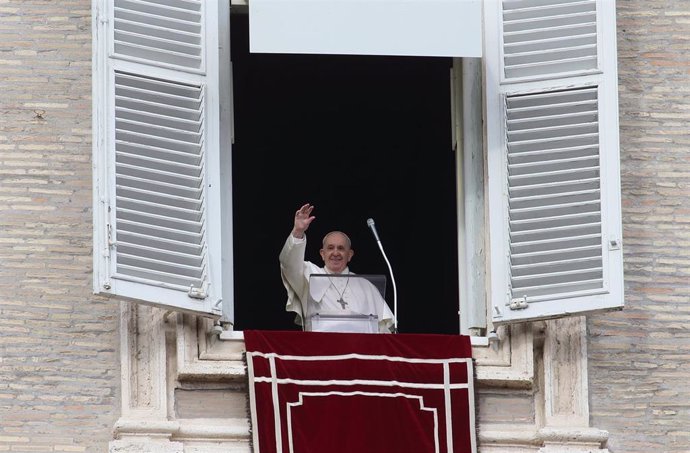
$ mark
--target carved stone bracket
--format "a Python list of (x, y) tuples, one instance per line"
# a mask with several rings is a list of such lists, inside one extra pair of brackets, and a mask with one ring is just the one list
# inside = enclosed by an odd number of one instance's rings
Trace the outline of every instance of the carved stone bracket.
[[(587, 359), (587, 348), (584, 317), (574, 317), (547, 321), (539, 323), (523, 323), (537, 333), (529, 337), (531, 347), (533, 340), (534, 352), (532, 356), (523, 353), (521, 362), (519, 348), (511, 350), (511, 368), (520, 363), (533, 365), (532, 386), (525, 390), (534, 404), (533, 423), (480, 423), (478, 437), (482, 453), (515, 452), (561, 453), (607, 453), (605, 446), (608, 436), (607, 432), (589, 426)], [(485, 370), (488, 376), (493, 375), (500, 366), (500, 362), (496, 368), (487, 366)], [(494, 398), (494, 410), (497, 404), (498, 398)], [(525, 357), (533, 357), (533, 363)]]
[[(109, 445), (109, 453), (180, 453), (199, 449), (206, 452), (217, 451), (249, 452), (249, 423), (247, 418), (180, 419), (175, 417), (175, 389), (181, 378), (196, 379), (200, 381), (234, 379), (244, 375), (241, 352), (243, 348), (235, 344), (222, 347), (206, 337), (206, 329), (196, 325), (205, 321), (147, 306), (124, 302), (121, 305), (121, 326), (120, 330), (121, 356), (122, 412), (113, 429), (114, 439)], [(214, 360), (213, 354), (220, 349), (227, 360)]]

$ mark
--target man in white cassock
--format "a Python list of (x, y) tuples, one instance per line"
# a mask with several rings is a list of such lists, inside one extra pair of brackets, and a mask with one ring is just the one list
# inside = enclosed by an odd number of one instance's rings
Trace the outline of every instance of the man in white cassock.
[[(306, 247), (306, 231), (315, 217), (311, 215), (314, 206), (305, 203), (295, 214), (293, 229), (287, 239), (279, 256), (281, 275), (288, 296), (286, 310), (296, 314), (295, 323), (302, 325), (315, 314), (324, 315), (377, 315), (379, 332), (390, 333), (393, 325), (393, 314), (378, 290), (374, 285), (364, 278), (348, 277), (353, 274), (349, 269), (349, 263), (354, 254), (349, 237), (340, 231), (332, 231), (323, 238), (320, 254), (324, 262), (323, 268), (304, 260)], [(325, 278), (313, 278), (310, 286), (310, 278), (311, 274), (326, 274)]]

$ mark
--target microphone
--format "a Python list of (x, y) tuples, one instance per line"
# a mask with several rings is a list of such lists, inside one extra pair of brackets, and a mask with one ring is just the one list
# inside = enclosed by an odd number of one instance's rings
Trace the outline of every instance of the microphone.
[(367, 225), (371, 230), (373, 234), (376, 241), (380, 243), (380, 239), (377, 232), (373, 218), (368, 218), (367, 221)]
[(384, 250), (376, 229), (375, 224), (373, 218), (367, 218), (367, 225), (371, 230), (378, 245), (382, 255), (388, 267), (391, 280), (393, 288), (394, 306), (393, 311), (393, 332), (398, 333), (397, 303), (397, 291), (395, 279), (394, 279), (392, 267)]

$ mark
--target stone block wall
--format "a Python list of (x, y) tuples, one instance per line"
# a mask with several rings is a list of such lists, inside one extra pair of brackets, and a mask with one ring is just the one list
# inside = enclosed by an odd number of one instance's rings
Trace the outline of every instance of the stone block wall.
[[(0, 0), (0, 452), (106, 452), (119, 411), (118, 303), (91, 295), (91, 2), (87, 0)], [(610, 452), (690, 452), (690, 262), (690, 3), (686, 0), (618, 0), (619, 81), (626, 293), (626, 308), (622, 312), (588, 317), (591, 426), (610, 431)]]
[(119, 411), (118, 303), (92, 296), (91, 286), (92, 251), (91, 136), (91, 4), (89, 0), (10, 0), (0, 2), (0, 452), (106, 452)]
[(690, 451), (690, 3), (686, 0), (618, 0), (617, 6), (619, 87), (626, 307), (621, 313), (589, 317), (589, 372), (591, 425), (610, 431), (609, 448), (612, 453), (654, 451), (668, 453)]

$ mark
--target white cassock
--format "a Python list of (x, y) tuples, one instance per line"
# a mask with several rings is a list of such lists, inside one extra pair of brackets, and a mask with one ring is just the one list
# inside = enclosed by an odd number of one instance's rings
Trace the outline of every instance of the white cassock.
[[(374, 285), (364, 278), (324, 278), (312, 279), (314, 283), (310, 287), (309, 280), (311, 274), (331, 274), (328, 270), (304, 260), (306, 247), (306, 238), (299, 239), (289, 234), (279, 257), (282, 281), (287, 291), (288, 299), (286, 305), (286, 311), (296, 312), (295, 322), (299, 325), (304, 325), (304, 321), (317, 313), (324, 315), (376, 315), (379, 322), (379, 332), (390, 333), (390, 329), (393, 325), (393, 314), (378, 290)], [(347, 267), (341, 275), (350, 273)], [(345, 305), (338, 301), (346, 301)]]

